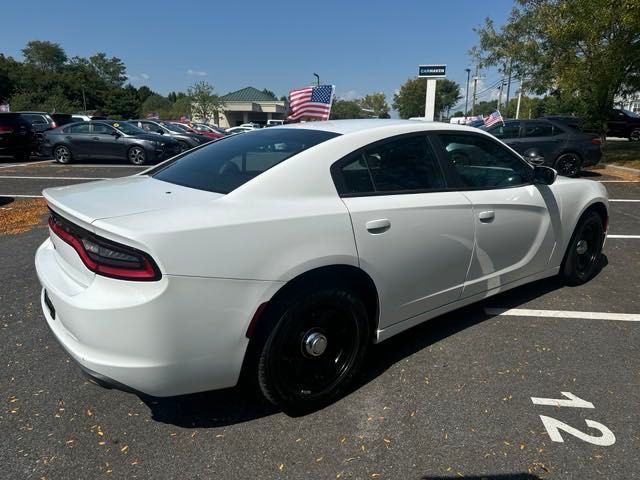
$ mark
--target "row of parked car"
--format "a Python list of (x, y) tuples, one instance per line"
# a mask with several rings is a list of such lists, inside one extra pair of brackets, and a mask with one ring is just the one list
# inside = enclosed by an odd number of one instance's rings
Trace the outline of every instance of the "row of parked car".
[(59, 163), (68, 163), (75, 160), (98, 159), (125, 159), (136, 165), (158, 162), (177, 154), (219, 138), (260, 128), (257, 124), (245, 124), (225, 130), (216, 126), (203, 123), (188, 123), (155, 119), (138, 119), (123, 121), (110, 120), (105, 117), (90, 117), (85, 115), (57, 114), (49, 114), (42, 112), (13, 112), (0, 114), (0, 155), (8, 155), (20, 160), (26, 160), (33, 154), (52, 157)]

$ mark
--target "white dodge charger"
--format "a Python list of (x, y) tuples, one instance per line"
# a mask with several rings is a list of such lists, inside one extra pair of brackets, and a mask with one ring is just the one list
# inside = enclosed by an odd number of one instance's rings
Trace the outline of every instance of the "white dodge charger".
[(241, 375), (256, 378), (264, 396), (285, 410), (305, 410), (320, 407), (343, 393), (361, 365), (369, 344), (381, 341), (433, 317), (528, 282), (559, 274), (568, 284), (581, 284), (596, 275), (608, 224), (607, 192), (599, 182), (557, 177), (553, 169), (530, 165), (503, 143), (477, 129), (443, 124), (390, 120), (353, 120), (287, 125), (224, 138), (181, 155), (135, 176), (44, 190), (50, 209), (50, 236), (36, 252), (36, 268), (43, 287), (41, 308), (56, 338), (84, 370), (102, 383), (155, 396), (168, 396), (235, 386)]

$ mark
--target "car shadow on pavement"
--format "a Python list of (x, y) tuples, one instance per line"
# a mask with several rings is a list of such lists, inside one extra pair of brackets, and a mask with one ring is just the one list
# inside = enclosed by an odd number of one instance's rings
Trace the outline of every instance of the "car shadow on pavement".
[(149, 397), (141, 395), (139, 397), (151, 410), (152, 420), (185, 428), (209, 428), (220, 427), (242, 423), (278, 413), (278, 409), (261, 396), (257, 390), (248, 386), (241, 386), (236, 388), (165, 398)]
[[(525, 285), (492, 297), (488, 300), (474, 304), (435, 318), (403, 332), (380, 344), (371, 346), (361, 373), (352, 386), (347, 394), (359, 389), (377, 378), (394, 365), (406, 358), (444, 339), (493, 317), (484, 312), (483, 305), (489, 300), (492, 304), (512, 308), (564, 287), (564, 283), (556, 276)], [(219, 427), (242, 423), (281, 412), (264, 399), (256, 387), (251, 385), (242, 385), (235, 388), (167, 398), (147, 397), (140, 394), (140, 399), (150, 408), (153, 420), (186, 428), (206, 428)], [(535, 479), (539, 477), (523, 474), (495, 476), (464, 477), (469, 479), (482, 478), (501, 480), (514, 479)], [(607, 264), (606, 256), (602, 255), (602, 268)], [(427, 477), (422, 478), (446, 478), (445, 477)]]
[(433, 476), (425, 475), (419, 480), (445, 480), (460, 479), (460, 478), (468, 480), (541, 480), (541, 477), (527, 473), (514, 473), (512, 474), (485, 475), (469, 476), (464, 475), (448, 476)]

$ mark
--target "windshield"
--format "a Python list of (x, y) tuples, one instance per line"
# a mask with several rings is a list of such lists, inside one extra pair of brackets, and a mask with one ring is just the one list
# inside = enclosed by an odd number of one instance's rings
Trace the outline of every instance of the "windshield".
[(171, 162), (163, 164), (147, 173), (156, 179), (196, 189), (226, 194), (230, 192), (281, 162), (311, 147), (337, 136), (337, 133), (308, 129), (265, 129), (242, 135), (235, 135), (213, 142), (186, 154)]
[(175, 133), (184, 133), (187, 131), (178, 127), (177, 125), (166, 122), (157, 122), (161, 125), (170, 131), (171, 131)]
[(629, 116), (635, 118), (640, 118), (640, 116), (638, 113), (624, 109), (623, 108), (623, 112), (627, 114)]
[(148, 133), (143, 130), (127, 122), (109, 122), (109, 125), (115, 128), (125, 134), (130, 135), (138, 135)]

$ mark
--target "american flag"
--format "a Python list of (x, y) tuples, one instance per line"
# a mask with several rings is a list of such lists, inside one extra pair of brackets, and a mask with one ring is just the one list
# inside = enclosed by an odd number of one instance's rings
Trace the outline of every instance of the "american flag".
[(504, 121), (502, 116), (499, 111), (495, 111), (488, 116), (483, 118), (484, 125), (488, 127), (500, 122), (504, 124)]
[(306, 87), (290, 91), (289, 94), (289, 113), (288, 120), (297, 120), (303, 117), (308, 117), (321, 120), (328, 120), (335, 87), (332, 85), (320, 85), (313, 87)]

